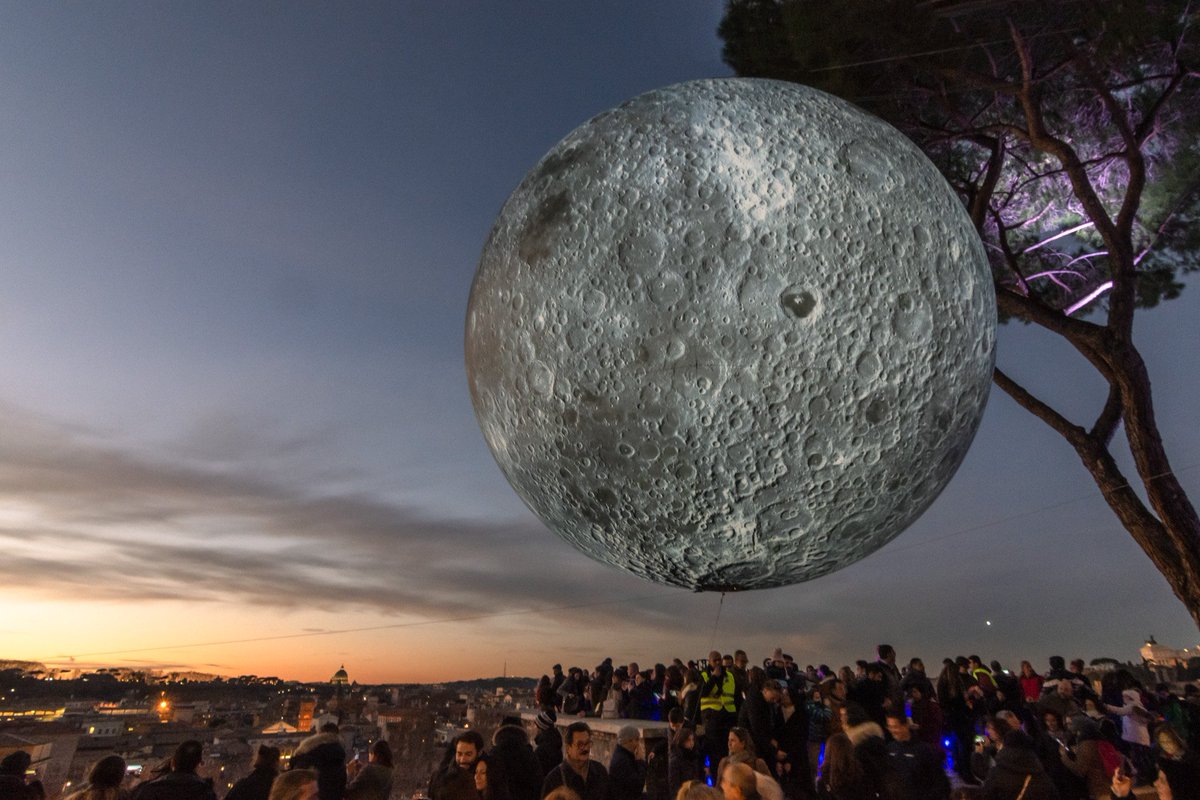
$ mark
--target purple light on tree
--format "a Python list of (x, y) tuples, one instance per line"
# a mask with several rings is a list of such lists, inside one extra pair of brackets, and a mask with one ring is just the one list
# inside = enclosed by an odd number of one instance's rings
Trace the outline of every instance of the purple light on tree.
[(1110, 290), (1113, 286), (1113, 281), (1109, 280), (1097, 287), (1083, 298), (1067, 307), (1064, 311), (1066, 315), (1071, 315), (1087, 305), (1104, 293)]

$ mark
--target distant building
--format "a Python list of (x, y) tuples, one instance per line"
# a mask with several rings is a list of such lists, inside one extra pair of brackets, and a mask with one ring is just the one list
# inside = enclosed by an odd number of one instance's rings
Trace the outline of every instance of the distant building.
[(66, 711), (65, 705), (55, 701), (45, 701), (41, 702), (31, 701), (31, 702), (5, 706), (0, 712), (0, 722), (44, 722), (62, 719)]
[(1148, 666), (1163, 667), (1186, 667), (1189, 660), (1194, 657), (1200, 656), (1200, 652), (1194, 652), (1186, 648), (1180, 650), (1171, 648), (1156, 642), (1154, 637), (1150, 636), (1140, 650), (1141, 657)]
[(315, 697), (306, 697), (299, 700), (298, 707), (296, 729), (302, 732), (307, 732), (312, 730), (314, 726), (314, 716), (317, 702)]
[(330, 680), (330, 683), (336, 686), (347, 686), (350, 682), (348, 675), (343, 664), (333, 675)]
[(108, 715), (96, 715), (79, 719), (78, 724), (82, 732), (90, 736), (117, 736), (127, 731), (126, 721), (121, 718)]

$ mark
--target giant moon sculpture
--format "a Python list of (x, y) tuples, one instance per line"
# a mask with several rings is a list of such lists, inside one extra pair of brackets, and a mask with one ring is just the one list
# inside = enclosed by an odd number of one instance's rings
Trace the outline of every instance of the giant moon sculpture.
[(899, 534), (930, 505), (958, 468), (979, 425), (994, 365), (995, 299), (983, 248), (955, 194), (924, 155), (895, 129), (836, 98), (799, 85), (766, 80), (730, 79), (688, 82), (644, 94), (583, 124), (547, 153), (510, 196), (491, 230), (471, 292), (466, 327), (466, 362), (474, 409), (488, 445), (514, 490), (553, 531), (593, 558), (661, 583), (701, 590), (760, 589), (812, 579), (862, 559)]

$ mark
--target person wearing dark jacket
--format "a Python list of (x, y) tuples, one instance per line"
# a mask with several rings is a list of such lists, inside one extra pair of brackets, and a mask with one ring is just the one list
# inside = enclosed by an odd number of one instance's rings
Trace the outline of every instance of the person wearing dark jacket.
[(755, 753), (766, 761), (772, 775), (778, 775), (775, 768), (776, 760), (777, 729), (780, 723), (778, 708), (781, 692), (779, 683), (774, 680), (768, 680), (764, 671), (758, 667), (753, 667), (748, 672), (748, 691), (739, 711), (738, 726), (747, 730), (750, 735)]
[(540, 791), (544, 776), (541, 762), (529, 743), (528, 736), (518, 717), (506, 717), (493, 736), (490, 753), (491, 763), (497, 767), (498, 775), (491, 776), (494, 783), (497, 778), (506, 784), (506, 793), (511, 800), (541, 800)]
[(632, 726), (624, 726), (617, 733), (617, 745), (612, 754), (608, 768), (610, 800), (641, 800), (646, 783), (647, 769), (646, 761), (638, 756), (642, 746), (639, 730)]
[(779, 782), (787, 798), (805, 797), (813, 783), (813, 765), (809, 762), (808, 739), (810, 723), (807, 709), (798, 690), (788, 685), (780, 694), (780, 703), (776, 733), (777, 740), (775, 756)]
[(0, 799), (9, 800), (42, 800), (46, 797), (42, 782), (35, 780), (31, 782), (26, 782), (26, 773), (32, 761), (30, 754), (22, 750), (17, 750), (7, 755), (0, 763)]
[(349, 780), (345, 793), (345, 800), (389, 800), (392, 793), (394, 764), (391, 748), (386, 740), (381, 739), (374, 742), (370, 749), (369, 762), (365, 766), (355, 759), (348, 770)]
[(170, 760), (170, 770), (159, 777), (141, 784), (133, 792), (133, 800), (217, 800), (211, 780), (203, 779), (197, 775), (196, 770), (202, 763), (202, 744), (195, 740), (188, 740), (181, 743), (176, 749)]
[(971, 771), (971, 761), (976, 720), (979, 714), (974, 701), (968, 697), (963, 675), (953, 660), (947, 659), (936, 686), (937, 701), (942, 712), (945, 726), (952, 733), (954, 748), (953, 753), (955, 769), (965, 784), (978, 786), (978, 781)]
[(688, 781), (704, 780), (704, 772), (703, 757), (696, 747), (696, 737), (693, 729), (685, 725), (675, 734), (668, 752), (668, 798), (675, 798), (681, 786)]
[(891, 762), (907, 791), (907, 796), (913, 800), (946, 800), (950, 797), (951, 786), (942, 765), (942, 752), (928, 743), (916, 739), (902, 709), (890, 709), (887, 716), (888, 732), (893, 740), (886, 745)]
[(475, 772), (476, 762), (482, 754), (483, 740), (477, 731), (467, 731), (454, 739), (451, 743), (447, 754), (451, 758), (431, 778), (428, 795), (433, 800), (480, 800), (475, 784)]
[[(130, 800), (130, 792), (123, 787), (127, 772), (127, 763), (120, 755), (110, 754), (100, 759), (90, 768), (86, 782), (64, 800)], [(0, 790), (0, 797), (10, 797)]]
[(865, 676), (856, 682), (848, 691), (848, 700), (861, 706), (866, 712), (869, 718), (882, 729), (885, 724), (885, 704), (890, 700), (889, 685), (886, 681), (882, 667), (877, 662), (866, 665)]
[(1003, 745), (995, 757), (995, 763), (986, 777), (979, 796), (983, 800), (1015, 800), (1019, 797), (1023, 800), (1059, 800), (1059, 796), (1050, 777), (1046, 772), (1034, 749), (1033, 741), (1021, 730), (1013, 730), (1004, 735)]
[(646, 795), (648, 800), (673, 800), (673, 796), (669, 796), (669, 748), (675, 733), (682, 727), (684, 717), (682, 707), (676, 706), (667, 714), (668, 728), (668, 735), (656, 743), (654, 747), (647, 755)]
[(582, 800), (607, 800), (609, 787), (607, 771), (602, 764), (590, 758), (591, 746), (591, 731), (586, 723), (579, 721), (568, 726), (564, 733), (564, 760), (545, 777), (541, 792), (543, 797), (564, 786), (574, 792)]
[(580, 668), (572, 667), (567, 676), (558, 687), (556, 693), (557, 697), (556, 704), (563, 714), (575, 714), (580, 711), (583, 693), (584, 679)]
[(508, 793), (507, 779), (498, 763), (489, 753), (485, 752), (476, 762), (474, 770), (474, 786), (479, 800), (512, 800)]
[(990, 662), (991, 674), (997, 690), (997, 701), (1000, 708), (1007, 709), (1019, 714), (1025, 704), (1019, 679), (1014, 675), (1004, 670), (999, 662), (995, 660)]
[[(554, 664), (552, 670), (553, 674), (551, 682), (551, 691), (557, 695), (559, 690), (566, 678), (562, 668), (561, 664)], [(556, 708), (552, 710), (557, 710), (557, 706)]]
[(628, 695), (628, 716), (633, 719), (652, 720), (660, 717), (659, 703), (656, 697), (652, 680), (645, 673), (638, 673), (630, 677), (633, 681), (633, 686)]
[(937, 747), (941, 747), (943, 731), (943, 716), (939, 705), (931, 694), (926, 694), (920, 685), (913, 683), (908, 690), (909, 703), (915, 738)]
[(1041, 729), (1034, 729), (1030, 736), (1034, 749), (1055, 786), (1061, 800), (1077, 800), (1084, 797), (1087, 791), (1086, 782), (1067, 766), (1061, 757), (1060, 750), (1072, 739), (1062, 725), (1062, 720), (1052, 713), (1043, 714), (1044, 723)]
[(342, 800), (347, 782), (346, 763), (347, 758), (345, 749), (338, 732), (338, 727), (334, 722), (323, 725), (319, 733), (303, 740), (297, 747), (291, 760), (290, 769), (315, 769), (318, 774), (319, 800)]
[(268, 745), (259, 745), (252, 772), (247, 776), (236, 782), (225, 797), (225, 800), (265, 800), (269, 797), (272, 785), (279, 771), (280, 750)]
[(919, 687), (924, 697), (932, 697), (934, 693), (934, 687), (926, 672), (923, 660), (919, 658), (910, 659), (908, 670), (901, 679), (901, 691), (906, 694), (914, 687)]
[(694, 668), (688, 668), (684, 677), (684, 683), (679, 695), (679, 700), (684, 716), (684, 723), (694, 728), (700, 723), (700, 672)]
[(540, 771), (543, 777), (562, 762), (562, 738), (556, 728), (557, 715), (552, 711), (541, 711), (535, 720), (536, 731), (534, 751), (540, 765)]
[(860, 768), (864, 791), (858, 797), (885, 800), (903, 800), (907, 797), (902, 776), (893, 763), (885, 742), (883, 729), (867, 717), (866, 712), (856, 704), (851, 703), (847, 705), (845, 735), (853, 746), (853, 756)]

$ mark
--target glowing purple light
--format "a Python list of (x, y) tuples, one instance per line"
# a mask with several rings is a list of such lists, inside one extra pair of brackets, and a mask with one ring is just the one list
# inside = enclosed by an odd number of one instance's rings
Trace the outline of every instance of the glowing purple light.
[(1113, 281), (1110, 280), (1103, 283), (1083, 298), (1075, 302), (1064, 310), (1065, 315), (1070, 315), (1081, 308), (1087, 305), (1104, 293), (1113, 288)]

